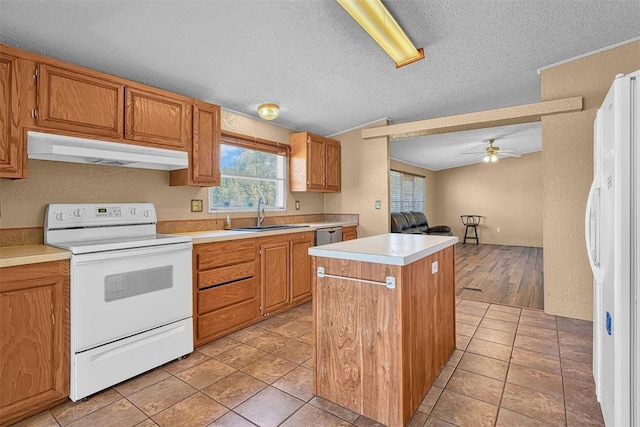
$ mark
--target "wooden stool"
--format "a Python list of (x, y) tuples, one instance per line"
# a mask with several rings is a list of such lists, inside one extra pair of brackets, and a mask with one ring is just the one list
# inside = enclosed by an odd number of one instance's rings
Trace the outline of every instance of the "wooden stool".
[[(477, 215), (461, 215), (461, 219), (462, 223), (465, 227), (465, 232), (463, 242), (465, 244), (467, 239), (476, 241), (476, 244), (479, 244), (479, 240), (477, 230), (480, 220), (481, 216)], [(467, 233), (471, 228), (473, 231), (473, 236)]]

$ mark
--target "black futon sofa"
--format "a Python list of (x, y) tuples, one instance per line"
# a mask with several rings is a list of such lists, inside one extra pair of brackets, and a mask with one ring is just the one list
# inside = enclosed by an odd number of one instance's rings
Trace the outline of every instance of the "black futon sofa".
[(441, 225), (429, 227), (425, 213), (413, 211), (409, 212), (391, 212), (391, 232), (394, 233), (417, 234), (442, 235), (451, 236), (453, 235), (449, 226)]

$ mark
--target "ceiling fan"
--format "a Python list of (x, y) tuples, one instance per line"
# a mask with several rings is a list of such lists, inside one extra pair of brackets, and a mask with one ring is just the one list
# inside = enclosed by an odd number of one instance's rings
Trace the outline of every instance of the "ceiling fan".
[(494, 146), (495, 138), (484, 141), (488, 143), (488, 146), (484, 147), (482, 151), (472, 151), (461, 153), (464, 154), (469, 154), (473, 155), (482, 156), (484, 162), (493, 162), (497, 161), (500, 157), (521, 157), (521, 155), (514, 150), (505, 149), (501, 149), (497, 146)]

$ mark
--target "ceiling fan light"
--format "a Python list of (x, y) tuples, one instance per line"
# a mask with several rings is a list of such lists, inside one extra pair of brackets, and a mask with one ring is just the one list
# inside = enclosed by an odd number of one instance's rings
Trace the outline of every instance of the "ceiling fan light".
[(493, 154), (490, 157), (490, 161), (492, 162), (496, 162), (498, 159), (497, 155)]
[(276, 119), (279, 115), (279, 105), (271, 103), (266, 103), (268, 104), (263, 104), (258, 107), (258, 113), (261, 118), (265, 120), (269, 120), (270, 121)]
[(484, 162), (489, 162), (491, 159), (489, 155), (486, 155), (483, 159)]

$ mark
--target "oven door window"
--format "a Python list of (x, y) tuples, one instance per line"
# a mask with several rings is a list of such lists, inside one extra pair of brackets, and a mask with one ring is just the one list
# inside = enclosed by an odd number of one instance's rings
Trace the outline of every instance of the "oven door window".
[(72, 259), (71, 294), (72, 345), (75, 352), (82, 351), (157, 327), (187, 318), (192, 316), (192, 292), (191, 245), (180, 249), (180, 245), (163, 246), (88, 254), (74, 255)]

